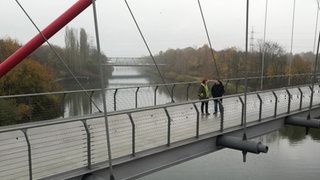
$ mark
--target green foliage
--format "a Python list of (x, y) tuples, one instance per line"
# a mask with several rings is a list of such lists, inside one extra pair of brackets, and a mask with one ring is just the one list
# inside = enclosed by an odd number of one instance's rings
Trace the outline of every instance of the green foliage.
[(41, 65), (40, 63), (30, 59), (26, 59), (14, 68), (7, 74), (0, 79), (0, 83), (2, 88), (0, 90), (1, 95), (24, 94), (56, 91), (61, 89), (58, 84), (54, 82), (54, 77), (50, 70)]
[(19, 48), (20, 48), (20, 45), (17, 43), (18, 42), (9, 38), (7, 39), (0, 39), (0, 62), (2, 62), (12, 54)]
[(6, 101), (2, 99), (0, 99), (0, 126), (10, 125), (12, 124), (16, 124), (19, 120), (20, 119), (17, 107), (12, 104), (8, 101)]
[[(6, 95), (27, 94), (58, 91), (61, 90), (60, 85), (54, 81), (55, 79), (52, 71), (33, 59), (26, 59), (19, 64), (0, 79), (0, 96)], [(60, 111), (59, 106), (60, 100), (54, 96), (49, 95), (45, 96), (25, 99), (19, 98), (7, 100), (1, 100), (1, 125), (6, 125), (30, 121), (32, 116), (32, 120), (42, 120), (51, 117), (58, 117)], [(0, 43), (1, 50), (5, 52), (1, 57), (1, 61), (5, 60), (10, 55), (20, 47), (16, 42), (9, 39), (10, 40), (1, 40)]]

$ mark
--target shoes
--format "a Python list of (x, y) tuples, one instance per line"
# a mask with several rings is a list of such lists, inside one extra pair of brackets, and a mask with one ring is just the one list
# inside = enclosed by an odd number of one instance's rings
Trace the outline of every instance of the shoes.
[(206, 115), (210, 115), (210, 113), (206, 113)]
[(215, 114), (217, 114), (217, 112), (212, 113)]

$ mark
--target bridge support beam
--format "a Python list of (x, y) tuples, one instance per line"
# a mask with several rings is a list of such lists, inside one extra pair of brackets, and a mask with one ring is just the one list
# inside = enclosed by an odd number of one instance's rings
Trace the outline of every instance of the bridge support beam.
[(257, 154), (261, 153), (267, 153), (268, 151), (268, 146), (263, 145), (261, 142), (257, 142), (244, 140), (240, 138), (230, 136), (226, 136), (222, 135), (224, 136), (218, 136), (216, 144), (219, 146), (227, 147), (233, 149), (240, 150), (245, 152), (249, 152)]
[(285, 123), (286, 124), (290, 125), (301, 126), (309, 128), (320, 128), (320, 120), (314, 119), (307, 119), (304, 117), (298, 117), (288, 116), (290, 117), (286, 118)]

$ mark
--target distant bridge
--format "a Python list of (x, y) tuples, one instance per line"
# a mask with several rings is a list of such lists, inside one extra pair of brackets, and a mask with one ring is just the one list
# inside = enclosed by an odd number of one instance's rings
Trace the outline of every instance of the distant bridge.
[(146, 76), (144, 75), (139, 75), (141, 74), (137, 75), (114, 75), (107, 78), (110, 79), (133, 79), (142, 78), (146, 78)]
[[(143, 67), (156, 66), (153, 62), (151, 58), (149, 57), (109, 57), (106, 63), (102, 65), (107, 66), (122, 66), (139, 67)], [(157, 66), (163, 66), (167, 65), (165, 64), (159, 63), (161, 64), (157, 64)]]

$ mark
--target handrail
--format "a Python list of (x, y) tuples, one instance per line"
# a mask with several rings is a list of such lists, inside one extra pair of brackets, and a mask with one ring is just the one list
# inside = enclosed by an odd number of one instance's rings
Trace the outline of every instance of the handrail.
[[(83, 92), (83, 90), (81, 91), (66, 91), (49, 93), (33, 94), (20, 95), (4, 96), (0, 96), (0, 99), (13, 98), (17, 97), (21, 97), (30, 99), (31, 96), (50, 95), (59, 94), (63, 95), (62, 97), (63, 103), (62, 101), (61, 107), (64, 107), (65, 105), (64, 101), (69, 92), (77, 92), (75, 93)], [(113, 111), (118, 111), (120, 110), (116, 108), (117, 106), (117, 100), (116, 95), (118, 91), (115, 91), (114, 94), (114, 100), (113, 98), (114, 104)], [(126, 109), (131, 109), (140, 108), (136, 106), (138, 105), (137, 98), (137, 92), (134, 93), (136, 93), (135, 96), (135, 106), (133, 106)], [(267, 91), (269, 90), (264, 90), (262, 91), (248, 92), (248, 95), (258, 93), (262, 93)], [(157, 104), (156, 101), (157, 94), (154, 91), (154, 106), (157, 106), (162, 104)], [(89, 112), (91, 113), (89, 114), (95, 113), (97, 113), (91, 110), (92, 107), (91, 107), (89, 103), (90, 108)], [(301, 87), (306, 85), (300, 85), (298, 86), (292, 86), (291, 88)], [(279, 88), (273, 90), (284, 90), (287, 88), (283, 87), (285, 88)], [(64, 114), (62, 115), (63, 119), (65, 117)], [(91, 94), (93, 94), (93, 92), (91, 89)], [(318, 85), (320, 84), (318, 83), (317, 83)], [(120, 87), (119, 89), (121, 89)], [(117, 88), (116, 90), (118, 90)], [(28, 103), (30, 103), (29, 101)], [(126, 101), (125, 103), (127, 103)], [(30, 117), (31, 119), (31, 116)]]
[[(75, 93), (92, 92), (101, 91), (101, 89), (96, 88), (98, 89), (94, 89), (74, 90), (62, 91), (50, 92), (36, 93), (26, 94), (10, 95), (6, 95), (0, 96), (0, 100), (2, 98), (12, 98), (30, 96), (39, 96), (44, 95), (61, 94), (65, 94), (63, 93), (70, 94)], [(199, 81), (192, 81), (190, 82), (180, 82), (176, 83), (156, 84), (152, 84), (135, 86), (121, 87), (110, 88), (106, 88), (103, 90), (109, 91), (116, 90), (120, 90), (136, 88), (155, 87), (165, 86), (174, 85), (182, 85), (195, 84), (199, 84)], [(226, 78), (220, 80), (224, 82), (231, 81), (243, 80), (245, 78)], [(272, 75), (274, 76), (263, 77), (266, 78), (272, 78), (285, 77), (289, 75)], [(304, 74), (294, 74), (290, 76), (312, 76), (312, 74), (310, 73), (306, 73)], [(262, 78), (260, 77), (248, 77), (248, 80)], [(308, 85), (306, 84), (300, 84), (302, 85), (290, 86), (291, 87), (297, 87), (305, 85)], [(208, 82), (212, 82), (214, 80), (208, 80)]]
[[(103, 117), (103, 113), (95, 113), (91, 115), (86, 115), (79, 117), (62, 118), (44, 121), (43, 123), (43, 121), (28, 123), (20, 125), (15, 125), (4, 127), (0, 127), (0, 133), (11, 131), (13, 131), (23, 129), (27, 129), (45, 126), (50, 125), (54, 125), (64, 123), (68, 123), (82, 120), (87, 119), (92, 119), (96, 118)], [(158, 109), (180, 106), (190, 104), (195, 104), (205, 100), (191, 100), (193, 101), (184, 102), (180, 102), (168, 104), (159, 105), (155, 106), (143, 107), (134, 109), (124, 110), (117, 111), (108, 113), (108, 116), (115, 116), (121, 114), (138, 113), (136, 112), (148, 111)], [(265, 90), (263, 91), (251, 92), (247, 95), (260, 94), (268, 92), (272, 92), (276, 98), (278, 96), (273, 92), (277, 91), (284, 90), (288, 89), (285, 87), (281, 88), (275, 89), (271, 91)], [(229, 95), (221, 97), (223, 99), (233, 98), (237, 98), (241, 96), (243, 94), (236, 94), (232, 95)], [(304, 86), (294, 86), (296, 87), (292, 87), (292, 89), (296, 88), (300, 89), (302, 87), (306, 87)], [(219, 98), (210, 98), (207, 100), (211, 101)], [(303, 93), (301, 90), (298, 92)], [(275, 103), (275, 107), (276, 105), (278, 103)]]

